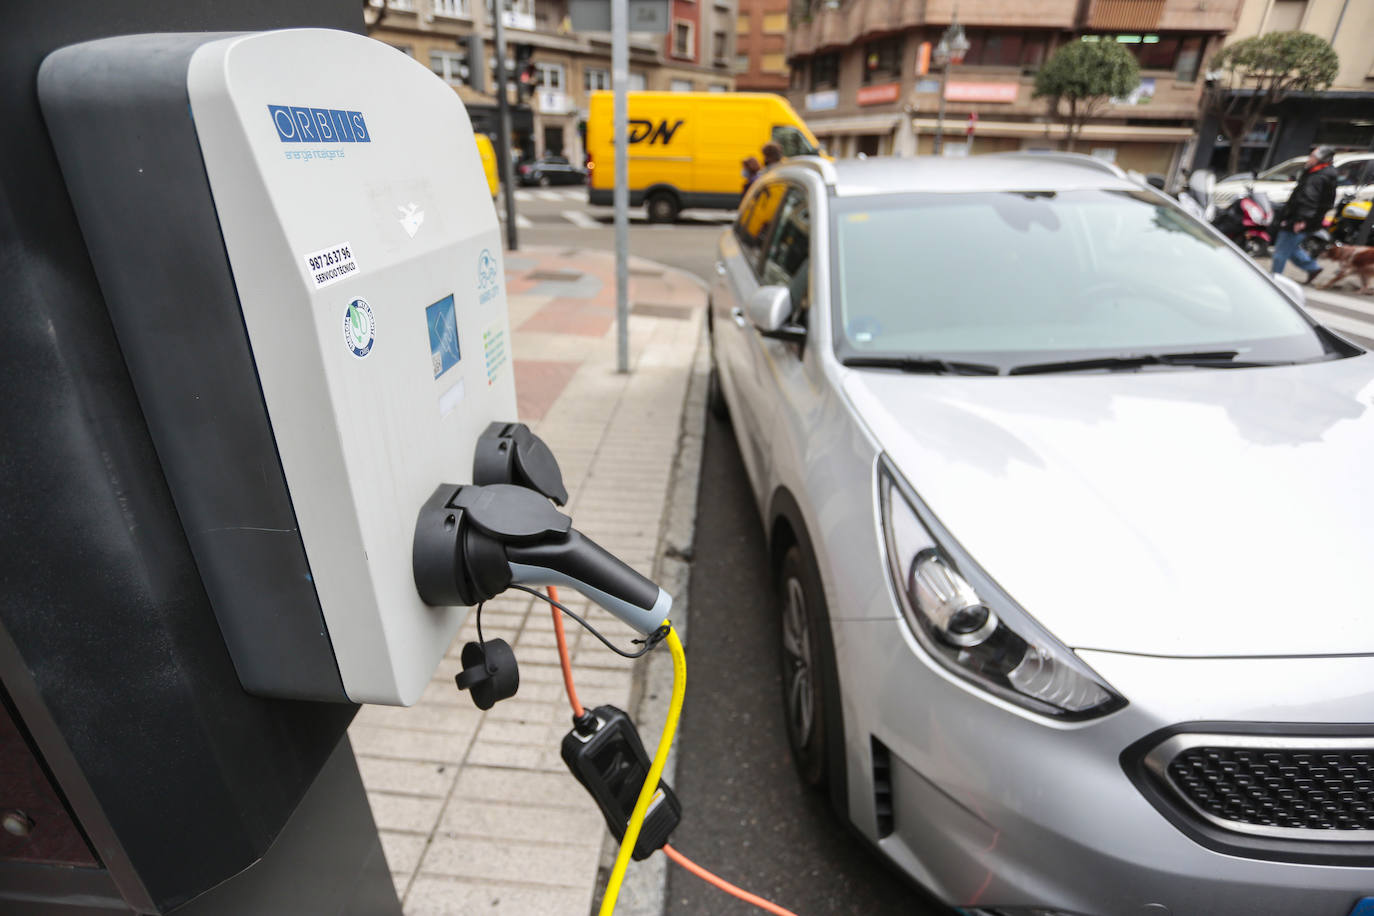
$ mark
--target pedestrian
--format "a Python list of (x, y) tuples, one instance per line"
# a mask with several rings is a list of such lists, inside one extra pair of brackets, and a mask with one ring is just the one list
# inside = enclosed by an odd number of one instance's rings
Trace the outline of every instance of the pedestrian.
[(743, 160), (742, 165), (743, 165), (742, 176), (744, 180), (744, 186), (743, 191), (747, 191), (761, 171), (760, 163), (756, 157), (751, 156)]
[(1324, 216), (1334, 205), (1339, 177), (1331, 166), (1335, 150), (1330, 146), (1318, 146), (1310, 154), (1298, 183), (1279, 213), (1278, 222), (1279, 229), (1274, 248), (1272, 270), (1275, 275), (1282, 275), (1290, 257), (1308, 274), (1305, 283), (1310, 284), (1323, 270), (1315, 259), (1301, 245), (1309, 234), (1322, 228)]
[(764, 169), (780, 162), (783, 158), (783, 153), (779, 144), (771, 141), (762, 146), (763, 162)]

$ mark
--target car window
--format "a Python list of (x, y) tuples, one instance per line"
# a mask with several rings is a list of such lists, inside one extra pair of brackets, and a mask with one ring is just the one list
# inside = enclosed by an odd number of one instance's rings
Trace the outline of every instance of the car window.
[(1146, 193), (1118, 190), (902, 194), (849, 199), (836, 205), (834, 263), (837, 345), (849, 352), (895, 353), (993, 362), (1005, 367), (1028, 362), (1177, 350), (1237, 349), (1255, 361), (1324, 359), (1327, 349), (1297, 309), (1247, 261), (1190, 216)]
[(1366, 183), (1370, 180), (1367, 170), (1372, 160), (1353, 160), (1336, 167), (1339, 185), (1354, 185)]
[(1283, 163), (1259, 174), (1259, 179), (1282, 181), (1296, 181), (1305, 164), (1305, 158), (1297, 158)]
[(772, 127), (772, 140), (779, 145), (785, 157), (815, 155), (817, 151), (803, 133), (797, 127), (781, 125)]
[(772, 182), (758, 187), (740, 211), (736, 226), (736, 232), (743, 255), (757, 277), (760, 270), (764, 251), (772, 232), (777, 214), (787, 186), (780, 182)]
[(779, 285), (788, 287), (793, 307), (791, 323), (805, 326), (809, 307), (810, 215), (805, 191), (792, 187), (786, 193), (776, 219), (777, 229), (762, 266), (761, 281), (764, 285)]

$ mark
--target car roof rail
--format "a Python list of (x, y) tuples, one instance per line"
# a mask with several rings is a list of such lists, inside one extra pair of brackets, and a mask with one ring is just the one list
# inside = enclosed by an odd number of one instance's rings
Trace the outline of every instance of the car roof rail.
[(833, 162), (821, 156), (798, 156), (785, 158), (780, 164), (802, 166), (812, 169), (818, 173), (826, 185), (833, 187), (838, 184), (838, 175)]
[(1050, 160), (1069, 165), (1090, 168), (1129, 180), (1125, 172), (1114, 163), (1081, 153), (1047, 150), (1021, 150), (991, 153), (984, 155), (1008, 158)]

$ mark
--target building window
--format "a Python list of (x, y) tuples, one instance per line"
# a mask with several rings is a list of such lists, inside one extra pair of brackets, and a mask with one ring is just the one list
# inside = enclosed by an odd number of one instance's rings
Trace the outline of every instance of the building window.
[(673, 24), (672, 43), (672, 54), (676, 57), (689, 59), (694, 57), (693, 48), (693, 24), (684, 20), (675, 20)]
[[(536, 25), (534, 0), (503, 0), (502, 4), (504, 12), (503, 22), (508, 27), (533, 31)], [(493, 11), (493, 0), (486, 0), (486, 7), (489, 13)]]
[(817, 56), (812, 59), (810, 87), (811, 91), (838, 88), (839, 56), (836, 52)]
[(434, 15), (454, 18), (469, 18), (468, 0), (432, 0)]
[(713, 35), (712, 48), (713, 46), (713, 59), (716, 61), (725, 61), (728, 55), (727, 34), (723, 31), (715, 31)]
[(640, 71), (632, 71), (629, 75), (627, 91), (644, 91), (647, 86), (647, 82), (645, 74)]
[(764, 54), (761, 59), (760, 68), (764, 73), (775, 74), (786, 74), (788, 71), (785, 54), (779, 52), (777, 53)]
[(749, 54), (745, 53), (736, 54), (735, 67), (736, 73), (747, 73), (750, 69), (751, 63)]
[(895, 37), (871, 42), (865, 45), (863, 80), (865, 84), (890, 81), (899, 77), (901, 68), (902, 38)]
[(806, 84), (806, 62), (803, 60), (798, 60), (793, 63), (790, 73), (789, 88), (799, 90), (804, 88)]
[[(385, 4), (388, 10), (394, 11), (413, 12), (415, 8), (414, 0), (388, 0)], [(383, 0), (368, 0), (368, 4), (374, 8), (380, 8), (384, 5)]]
[(1142, 70), (1173, 70), (1178, 81), (1191, 82), (1196, 79), (1200, 66), (1205, 40), (1200, 36), (1162, 36), (1154, 34), (1118, 34), (1114, 35), (1088, 35), (1081, 38), (1085, 41), (1114, 41), (1125, 46), (1136, 58)]
[(584, 73), (584, 90), (589, 91), (609, 90), (611, 87), (610, 74), (608, 70), (599, 68), (585, 68)]
[(707, 87), (707, 91), (712, 92), (724, 92), (728, 91), (728, 87), (723, 84), (711, 84)]
[(442, 51), (431, 51), (430, 56), (430, 66), (432, 71), (451, 85), (466, 85), (468, 81), (468, 70), (464, 56), (458, 52)]
[(564, 78), (565, 70), (564, 65), (536, 62), (536, 86), (541, 89), (560, 91), (564, 91)]
[(746, 35), (750, 33), (751, 29), (752, 10), (741, 10), (736, 20), (736, 30), (738, 35)]
[(786, 32), (787, 28), (787, 13), (772, 13), (763, 15), (762, 26), (762, 32), (770, 34), (782, 34)]
[(693, 91), (693, 85), (691, 80), (677, 79), (673, 79), (670, 83), (670, 91), (675, 92), (689, 92)]
[(1307, 0), (1275, 0), (1263, 27), (1264, 32), (1285, 31), (1296, 31), (1300, 29), (1308, 6)]
[(974, 66), (1018, 67), (1024, 71), (1033, 72), (1039, 69), (1046, 58), (1049, 40), (1047, 36), (1038, 36), (1033, 33), (985, 30), (971, 30), (968, 34), (970, 46), (962, 65)]

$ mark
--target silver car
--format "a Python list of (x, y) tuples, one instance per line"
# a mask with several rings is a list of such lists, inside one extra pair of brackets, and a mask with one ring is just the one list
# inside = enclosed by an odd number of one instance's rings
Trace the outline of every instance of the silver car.
[(943, 900), (969, 914), (1120, 916), (1348, 916), (1374, 891), (1374, 479), (1374, 357), (1313, 322), (1282, 287), (1211, 230), (1109, 165), (1066, 155), (1007, 154), (965, 159), (789, 160), (758, 180), (720, 243), (711, 300), (712, 410), (728, 414), (768, 533), (779, 605), (785, 715), (796, 765), (880, 852)]

